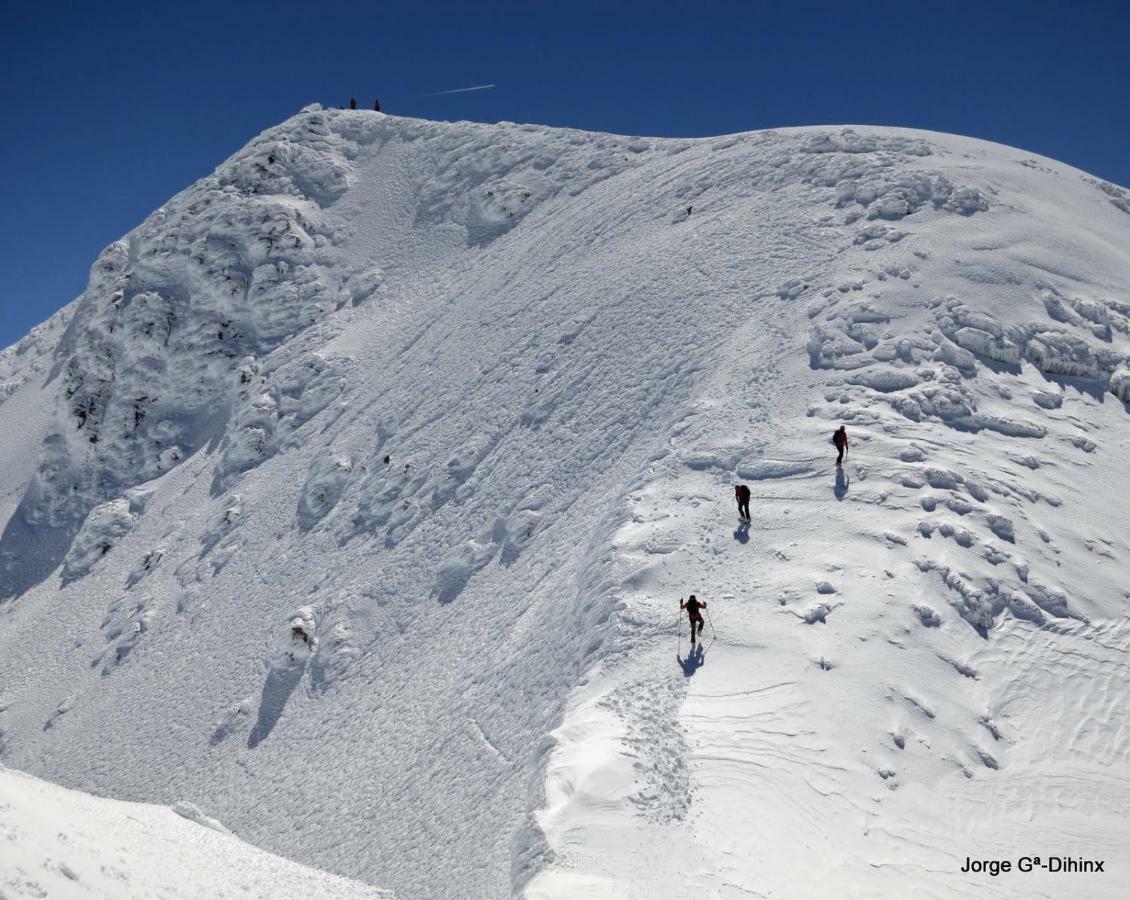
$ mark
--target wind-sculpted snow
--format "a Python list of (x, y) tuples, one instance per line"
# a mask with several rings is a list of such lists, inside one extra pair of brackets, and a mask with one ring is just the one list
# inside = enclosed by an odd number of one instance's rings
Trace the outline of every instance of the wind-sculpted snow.
[(16, 343), (0, 351), (0, 405), (30, 379), (46, 377), (50, 370), (52, 351), (66, 328), (74, 312), (75, 303), (66, 306), (45, 322), (33, 328), (29, 334)]
[[(237, 361), (265, 355), (292, 335), (344, 304), (351, 271), (335, 249), (336, 231), (323, 212), (348, 186), (347, 140), (332, 132), (324, 115), (314, 114), (262, 136), (232, 161), (174, 199), (123, 240), (110, 245), (93, 266), (89, 286), (75, 308), (66, 336), (55, 349), (58, 409), (38, 471), (18, 514), (28, 524), (73, 534), (90, 509), (168, 471), (226, 429), (226, 407), (235, 401)], [(8, 531), (0, 550), (8, 564), (22, 550), (18, 532)], [(7, 585), (8, 597), (29, 586), (24, 578)]]
[[(269, 850), (417, 897), (695, 896), (732, 890), (785, 896), (966, 895), (978, 887), (956, 872), (965, 852), (1017, 853), (1009, 834), (1036, 841), (1024, 797), (1048, 795), (1042, 832), (1071, 843), (1077, 807), (1105, 823), (1093, 853), (1124, 838), (1128, 745), (1114, 722), (1128, 645), (1124, 617), (1127, 515), (1109, 500), (1130, 488), (1117, 454), (1130, 424), (1130, 224), (1112, 191), (1063, 166), (974, 140), (880, 128), (793, 129), (691, 141), (631, 138), (513, 125), (443, 124), (312, 108), (267, 132), (102, 254), (79, 301), (0, 358), (0, 443), (6, 527), (0, 545), (0, 759), (73, 786), (191, 808)], [(709, 601), (708, 641), (689, 652), (676, 601), (694, 591)], [(1003, 826), (977, 830), (978, 847), (954, 838), (990, 802)], [(732, 524), (733, 483), (751, 483), (753, 522)], [(829, 435), (844, 422), (853, 443), (836, 470)]]
[[(534, 139), (499, 143), (484, 129), (460, 131), (421, 124), (393, 131), (382, 116), (352, 122), (328, 113), (312, 112), (264, 134), (210, 176), (172, 200), (126, 238), (108, 247), (93, 267), (89, 286), (77, 305), (67, 338), (55, 351), (65, 405), (45, 443), (44, 459), (19, 513), (29, 525), (61, 530), (61, 551), (89, 510), (132, 486), (159, 476), (229, 429), (230, 407), (240, 408), (217, 484), (273, 454), (287, 427), (286, 416), (299, 425), (340, 389), (339, 379), (312, 360), (298, 359), (262, 393), (247, 397), (260, 361), (285, 341), (345, 305), (371, 299), (386, 277), (380, 268), (341, 254), (340, 246), (353, 228), (328, 213), (356, 177), (351, 163), (364, 148), (389, 140), (428, 140), (436, 171), (418, 187), (418, 221), (436, 226), (451, 222), (464, 226), (471, 241), (481, 242), (511, 227), (541, 201), (563, 189), (573, 194), (624, 169), (641, 149), (626, 139), (573, 141), (563, 154)], [(9, 562), (24, 549), (20, 531), (12, 531), (0, 553)], [(4, 593), (11, 597), (29, 586), (26, 577), (12, 582)], [(2, 389), (11, 392), (20, 383), (12, 379)], [(14, 349), (17, 356), (29, 349), (26, 341)]]

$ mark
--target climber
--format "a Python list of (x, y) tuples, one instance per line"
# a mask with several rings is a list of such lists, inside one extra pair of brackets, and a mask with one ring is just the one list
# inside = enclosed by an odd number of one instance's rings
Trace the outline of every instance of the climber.
[(841, 425), (838, 430), (834, 433), (832, 440), (838, 452), (836, 463), (837, 466), (841, 466), (844, 455), (848, 447), (848, 439), (845, 426)]
[(357, 102), (355, 98), (351, 98), (350, 103), (350, 109), (352, 110), (356, 110), (357, 108)]
[(746, 521), (750, 521), (749, 505), (750, 495), (750, 490), (748, 486), (744, 485), (735, 485), (735, 495), (738, 507), (739, 517)]
[(374, 101), (374, 111), (381, 112), (381, 106), (379, 98)]
[(680, 609), (687, 610), (690, 623), (691, 635), (691, 645), (695, 644), (696, 640), (696, 631), (695, 627), (697, 621), (697, 633), (701, 634), (704, 627), (704, 621), (699, 610), (707, 607), (706, 601), (701, 602), (697, 600), (695, 595), (692, 594), (686, 602), (680, 601)]

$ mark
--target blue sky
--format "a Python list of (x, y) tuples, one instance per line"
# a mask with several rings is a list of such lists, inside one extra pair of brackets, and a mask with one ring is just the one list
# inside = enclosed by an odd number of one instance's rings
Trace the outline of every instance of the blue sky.
[[(175, 193), (202, 176), (259, 132), (314, 101), (341, 106), (353, 95), (366, 105), (379, 95), (386, 112), (431, 118), (522, 121), (646, 135), (699, 136), (779, 126), (836, 123), (891, 124), (954, 132), (995, 140), (1066, 161), (1117, 183), (1130, 186), (1130, 55), (1125, 48), (1130, 2), (1070, 2), (749, 2), (391, 3), (312, 2), (66, 3), (12, 1), (0, 19), (0, 95), (5, 115), (0, 160), (6, 183), (0, 211), (0, 346), (8, 344), (81, 292), (96, 254)], [(430, 96), (432, 92), (490, 83), (491, 90)]]

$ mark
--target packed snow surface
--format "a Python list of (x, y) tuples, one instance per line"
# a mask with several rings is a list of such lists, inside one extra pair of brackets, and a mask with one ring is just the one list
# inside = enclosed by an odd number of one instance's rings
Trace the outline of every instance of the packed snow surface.
[[(1127, 732), (1130, 376), (1130, 193), (1051, 160), (971, 139), (886, 128), (805, 128), (690, 141), (643, 139), (515, 125), (447, 124), (311, 108), (262, 135), (98, 257), (84, 295), (0, 357), (0, 760), (66, 786), (124, 800), (186, 804), (263, 849), (410, 897), (1126, 896), (1130, 770)], [(1105, 859), (1104, 873), (963, 874), (965, 860), (1025, 856)], [(678, 600), (692, 592), (708, 602), (705, 639), (691, 648)], [(752, 523), (737, 521), (733, 484), (750, 484)], [(842, 422), (852, 443), (840, 470), (828, 438)]]
[(169, 808), (97, 798), (47, 783), (27, 775), (0, 768), (0, 896), (7, 898), (109, 898), (139, 900), (158, 897), (203, 900), (252, 897), (303, 900), (314, 897), (333, 897), (345, 900), (376, 900), (390, 896), (369, 886), (323, 873), (251, 847), (231, 836), (221, 824), (201, 815), (196, 806), (183, 802)]

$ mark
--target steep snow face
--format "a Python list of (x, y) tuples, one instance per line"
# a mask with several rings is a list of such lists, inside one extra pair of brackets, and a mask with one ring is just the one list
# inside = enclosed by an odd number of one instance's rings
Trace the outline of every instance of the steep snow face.
[[(1080, 810), (1109, 817), (1109, 842), (1123, 841), (1127, 744), (1113, 719), (1126, 667), (1126, 513), (1108, 500), (1130, 487), (1114, 453), (1129, 421), (1130, 222), (1125, 192), (1058, 164), (978, 141), (890, 129), (798, 129), (696, 141), (646, 140), (513, 125), (450, 125), (312, 108), (262, 136), (101, 255), (82, 298), (0, 358), (0, 501), (7, 516), (0, 553), (0, 760), (73, 786), (128, 799), (190, 802), (257, 845), (412, 896), (691, 896), (704, 888), (818, 895), (837, 881), (859, 891), (969, 892), (958, 834), (991, 795), (1000, 817), (980, 842), (1005, 854), (1044, 793), (1042, 829), (1072, 843)], [(688, 655), (673, 601), (691, 591), (706, 597), (718, 640)], [(754, 484), (754, 522), (732, 531), (734, 481)], [(853, 441), (845, 468), (834, 470), (826, 438), (843, 421)], [(831, 851), (815, 861), (794, 851), (818, 840)]]

